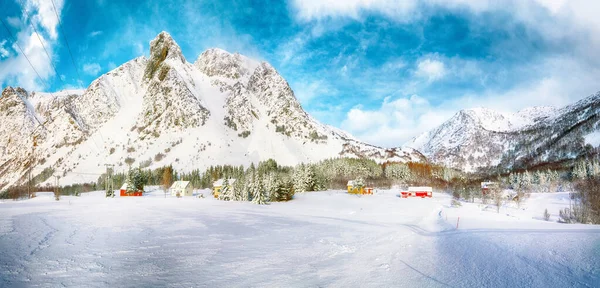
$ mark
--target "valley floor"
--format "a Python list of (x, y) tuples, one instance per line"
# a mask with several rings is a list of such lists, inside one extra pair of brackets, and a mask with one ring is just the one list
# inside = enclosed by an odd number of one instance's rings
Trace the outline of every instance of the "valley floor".
[[(293, 201), (260, 206), (248, 203), (218, 201), (209, 197), (209, 192), (204, 190), (205, 198), (165, 198), (160, 190), (147, 196), (107, 199), (99, 191), (76, 197), (64, 197), (58, 202), (43, 193), (31, 200), (0, 202), (0, 287), (58, 286), (117, 287), (453, 287), (596, 287), (600, 281), (600, 227), (592, 225), (568, 225), (554, 222), (559, 208), (568, 205), (568, 196), (563, 193), (533, 195), (519, 208), (503, 207), (499, 213), (480, 204), (465, 203), (459, 208), (449, 207), (450, 196), (436, 193), (432, 199), (404, 199), (397, 197), (398, 191), (379, 191), (375, 194), (361, 197), (338, 191), (315, 192), (296, 195)], [(546, 207), (553, 215), (549, 223), (540, 219)]]

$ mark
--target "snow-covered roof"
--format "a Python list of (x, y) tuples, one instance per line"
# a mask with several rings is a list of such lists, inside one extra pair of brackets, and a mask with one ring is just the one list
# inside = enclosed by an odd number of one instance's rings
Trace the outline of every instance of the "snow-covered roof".
[(123, 184), (120, 189), (121, 190), (127, 190), (127, 183), (126, 182), (124, 183)]
[(494, 182), (481, 182), (481, 188), (484, 189), (491, 188), (489, 187), (493, 186), (497, 184)]
[[(225, 179), (220, 179), (218, 180), (213, 183), (213, 187), (219, 187), (223, 186), (224, 180)], [(230, 185), (234, 183), (235, 183), (236, 179), (232, 178), (230, 179), (228, 179)]]
[(427, 192), (432, 192), (432, 187), (422, 186), (424, 187), (410, 187), (409, 186), (408, 191), (412, 191)]
[(190, 182), (188, 181), (175, 181), (171, 187), (171, 189), (184, 189), (188, 186)]
[(348, 186), (354, 186), (354, 180), (352, 180), (348, 181), (347, 187)]

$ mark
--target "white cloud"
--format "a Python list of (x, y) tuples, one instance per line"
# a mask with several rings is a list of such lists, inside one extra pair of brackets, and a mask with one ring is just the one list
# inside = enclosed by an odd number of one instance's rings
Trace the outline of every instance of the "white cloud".
[(0, 58), (6, 58), (10, 56), (10, 52), (5, 48), (5, 46), (7, 42), (7, 40), (2, 40), (4, 41), (0, 41)]
[(293, 90), (296, 97), (301, 103), (305, 105), (309, 103), (313, 99), (316, 97), (331, 93), (333, 89), (326, 83), (321, 80), (311, 80), (303, 79), (298, 82), (291, 83), (291, 87), (293, 87)]
[[(346, 114), (341, 126), (361, 140), (386, 147), (396, 147), (402, 145), (411, 139), (440, 125), (460, 110), (478, 107), (483, 107), (503, 112), (516, 112), (522, 109), (534, 106), (549, 106), (560, 107), (571, 104), (600, 90), (597, 80), (600, 76), (600, 68), (583, 65), (575, 59), (567, 59), (557, 56), (529, 68), (537, 73), (547, 75), (536, 80), (522, 84), (507, 91), (497, 91), (489, 90), (479, 93), (468, 93), (458, 97), (450, 98), (442, 98), (434, 103), (430, 99), (435, 97), (415, 96), (395, 99), (386, 98), (379, 107), (368, 109), (358, 106), (353, 108)], [(449, 73), (461, 73), (459, 64), (472, 65), (468, 61), (453, 58), (447, 61), (454, 63)]]
[(20, 18), (16, 17), (7, 17), (6, 19), (9, 25), (15, 28), (18, 28), (22, 26), (22, 24)]
[(356, 19), (360, 19), (362, 11), (377, 11), (389, 16), (395, 15), (402, 16), (407, 16), (407, 14), (413, 12), (417, 1), (373, 0), (356, 0), (334, 1), (310, 0), (297, 0), (292, 3), (297, 12), (296, 18), (304, 21), (319, 20), (324, 18), (347, 17)]
[(90, 33), (89, 36), (93, 38), (102, 34), (103, 34), (103, 31), (94, 31)]
[[(5, 45), (11, 45), (12, 50), (17, 53), (9, 53), (8, 57), (0, 60), (0, 84), (5, 85), (20, 86), (30, 90), (40, 90), (48, 88), (48, 80), (55, 76), (55, 72), (50, 62), (51, 61), (46, 54), (39, 39), (43, 42), (50, 57), (54, 57), (54, 51), (58, 34), (57, 29), (58, 21), (51, 1), (39, 0), (28, 0), (23, 3), (23, 7), (28, 13), (23, 13), (22, 18), (14, 17), (8, 17), (7, 22), (17, 31), (12, 34), (16, 39), (16, 43), (9, 37), (4, 41), (8, 40)], [(63, 0), (56, 0), (55, 3), (59, 16), (63, 5)], [(23, 54), (18, 47), (17, 42), (35, 69), (34, 71)], [(35, 26), (40, 33), (39, 38), (35, 33), (31, 28), (30, 23)], [(27, 18), (27, 14), (31, 15), (31, 19)]]
[(442, 79), (446, 73), (446, 69), (444, 63), (440, 61), (433, 59), (427, 58), (418, 61), (417, 66), (416, 75), (427, 79), (431, 82)]
[(400, 146), (411, 138), (438, 125), (453, 114), (449, 111), (440, 111), (434, 110), (429, 101), (421, 96), (413, 95), (409, 97), (393, 99), (386, 97), (380, 107), (373, 109), (365, 109), (360, 106), (356, 106), (348, 111), (345, 119), (342, 123), (342, 128), (345, 129), (361, 140), (386, 147), (395, 147)]
[[(30, 0), (25, 3), (25, 9), (31, 11), (33, 10), (38, 12), (32, 16), (32, 21), (36, 24), (42, 26), (49, 35), (51, 39), (56, 39), (58, 35), (57, 28), (58, 23), (57, 14), (60, 18), (64, 2), (63, 0), (56, 0), (52, 1), (44, 0)], [(55, 13), (54, 7), (58, 10)]]
[(96, 76), (101, 70), (101, 66), (97, 63), (88, 63), (83, 65), (83, 71), (88, 74), (92, 76)]

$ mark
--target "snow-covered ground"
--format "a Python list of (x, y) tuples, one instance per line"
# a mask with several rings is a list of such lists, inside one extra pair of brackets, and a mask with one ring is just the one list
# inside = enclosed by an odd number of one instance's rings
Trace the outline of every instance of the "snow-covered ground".
[(398, 191), (379, 191), (375, 194), (361, 197), (338, 191), (316, 192), (297, 195), (293, 201), (260, 206), (249, 203), (219, 201), (211, 198), (208, 190), (201, 191), (207, 198), (172, 198), (157, 190), (144, 197), (103, 198), (102, 192), (87, 193), (79, 197), (63, 197), (57, 203), (51, 194), (40, 193), (36, 199), (0, 202), (0, 287), (42, 286), (95, 287), (324, 287), (596, 287), (600, 281), (600, 227), (591, 225), (570, 225), (540, 220), (546, 207), (555, 221), (559, 209), (568, 205), (568, 194), (534, 194), (519, 208), (503, 207), (500, 212), (480, 204), (465, 203), (459, 208), (450, 207), (450, 196), (436, 193), (432, 199), (404, 199), (397, 197)]

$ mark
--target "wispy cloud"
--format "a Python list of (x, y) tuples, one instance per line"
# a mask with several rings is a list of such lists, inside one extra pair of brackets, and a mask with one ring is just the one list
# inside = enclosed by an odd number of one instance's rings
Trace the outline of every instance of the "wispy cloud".
[[(28, 0), (23, 2), (18, 2), (27, 13), (20, 14), (19, 17), (11, 16), (6, 18), (8, 23), (14, 30), (11, 32), (16, 39), (12, 39), (8, 37), (3, 44), (1, 53), (3, 57), (0, 60), (0, 84), (7, 85), (21, 86), (30, 89), (40, 90), (50, 87), (49, 81), (55, 76), (55, 72), (50, 62), (57, 44), (56, 41), (58, 35), (57, 28), (58, 20), (54, 11), (51, 1)], [(63, 6), (63, 0), (56, 0), (55, 3), (59, 16)], [(25, 57), (17, 47), (17, 43), (23, 50), (29, 60), (35, 69), (35, 72)], [(35, 31), (31, 27), (31, 25), (35, 26), (40, 35), (36, 35)], [(41, 46), (43, 42), (46, 49)], [(31, 15), (31, 19), (26, 17)], [(14, 67), (21, 67), (17, 69)]]
[(428, 58), (418, 61), (417, 66), (416, 75), (427, 79), (431, 82), (438, 80), (444, 77), (446, 73), (446, 69), (444, 63), (440, 61), (433, 59)]
[(83, 71), (89, 75), (94, 76), (98, 75), (100, 72), (102, 68), (101, 67), (98, 63), (87, 63), (83, 65)]
[(103, 34), (103, 31), (93, 31), (88, 35), (93, 38)]
[(7, 40), (4, 40), (0, 41), (0, 58), (5, 58), (9, 57), (11, 53), (5, 48), (5, 46), (7, 42)]

